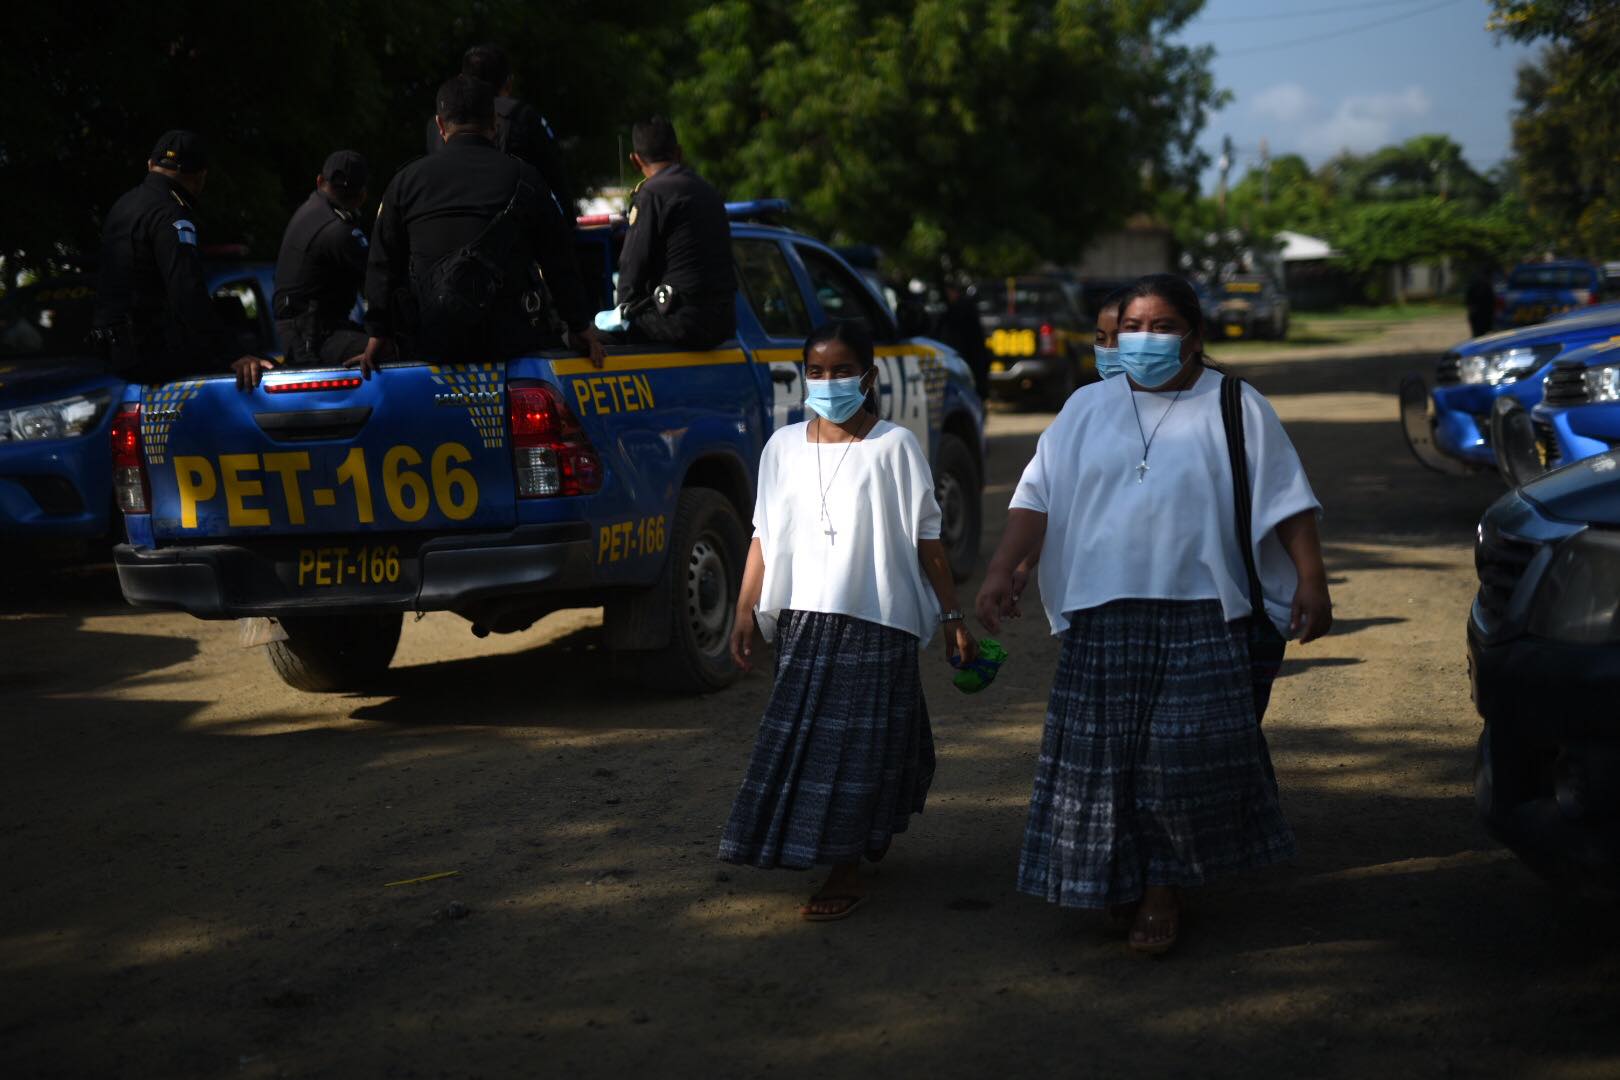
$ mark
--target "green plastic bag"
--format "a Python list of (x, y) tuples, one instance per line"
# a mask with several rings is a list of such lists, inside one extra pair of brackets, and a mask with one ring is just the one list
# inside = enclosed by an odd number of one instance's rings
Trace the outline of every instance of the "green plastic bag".
[(1001, 666), (1009, 656), (996, 639), (986, 638), (979, 642), (979, 657), (969, 664), (963, 665), (958, 657), (953, 657), (951, 663), (959, 669), (953, 680), (955, 687), (965, 693), (976, 693), (983, 690), (993, 682)]

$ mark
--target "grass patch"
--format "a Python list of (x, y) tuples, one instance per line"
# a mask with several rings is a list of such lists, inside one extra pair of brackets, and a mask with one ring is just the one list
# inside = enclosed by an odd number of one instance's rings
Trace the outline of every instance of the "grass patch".
[(1447, 297), (1436, 300), (1397, 305), (1392, 304), (1363, 306), (1349, 306), (1335, 309), (1296, 314), (1297, 321), (1335, 320), (1391, 322), (1407, 321), (1437, 315), (1455, 314), (1463, 310), (1460, 298)]

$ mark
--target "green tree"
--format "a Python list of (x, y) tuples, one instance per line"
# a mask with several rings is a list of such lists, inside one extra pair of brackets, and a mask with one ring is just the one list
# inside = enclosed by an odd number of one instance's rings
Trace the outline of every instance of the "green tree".
[(1513, 123), (1516, 171), (1529, 216), (1550, 246), (1594, 257), (1611, 256), (1620, 249), (1620, 169), (1615, 166), (1620, 140), (1620, 3), (1615, 0), (1494, 0), (1490, 29), (1519, 41), (1545, 41), (1549, 43), (1537, 62), (1520, 67), (1517, 91), (1519, 106)]
[(705, 172), (733, 197), (787, 195), (809, 226), (837, 239), (876, 242), (916, 272), (967, 266), (983, 272), (1014, 271), (1042, 259), (1071, 262), (1091, 236), (1150, 204), (1156, 188), (1191, 186), (1202, 160), (1193, 142), (1218, 96), (1208, 71), (1209, 51), (1176, 45), (1167, 40), (1201, 7), (1201, 0), (764, 0), (719, 0), (692, 15), (688, 36), (699, 45), (695, 66), (674, 85), (673, 102), (684, 146)]

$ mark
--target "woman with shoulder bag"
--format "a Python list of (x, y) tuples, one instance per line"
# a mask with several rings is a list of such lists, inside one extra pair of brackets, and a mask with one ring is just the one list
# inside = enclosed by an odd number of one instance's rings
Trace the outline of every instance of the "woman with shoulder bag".
[(1149, 954), (1169, 951), (1180, 933), (1182, 889), (1289, 858), (1294, 850), (1260, 723), (1287, 633), (1306, 643), (1328, 631), (1332, 616), (1317, 530), (1319, 507), (1294, 449), (1269, 403), (1253, 389), (1206, 366), (1200, 305), (1191, 285), (1173, 275), (1151, 275), (1134, 284), (1121, 304), (1119, 358), (1126, 375), (1078, 390), (1042, 437), (1012, 499), (1009, 523), (977, 601), (978, 616), (993, 633), (1014, 607), (1014, 571), (1040, 551), (1039, 587), (1054, 634), (1062, 637), (1019, 868), (1018, 889), (1069, 907), (1106, 908), (1131, 921), (1130, 948)]

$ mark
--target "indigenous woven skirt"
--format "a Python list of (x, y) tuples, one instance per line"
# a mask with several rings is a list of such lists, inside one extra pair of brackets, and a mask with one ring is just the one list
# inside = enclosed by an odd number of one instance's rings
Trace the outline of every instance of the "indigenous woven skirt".
[(1123, 600), (1075, 613), (1063, 644), (1051, 695), (1018, 872), (1018, 890), (1067, 906), (1093, 908), (1135, 901), (1148, 885), (1195, 887), (1227, 873), (1287, 860), (1294, 852), (1293, 835), (1282, 815), (1269, 755), (1257, 718), (1247, 619), (1228, 624), (1217, 601)]
[(789, 611), (783, 613), (777, 628), (775, 684), (760, 727), (750, 763), (723, 834), (718, 857), (729, 862), (798, 869), (882, 857), (893, 835), (906, 830), (909, 816), (922, 811), (935, 766), (934, 746), (919, 676), (918, 639), (909, 633), (843, 615)]

